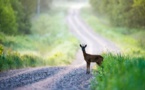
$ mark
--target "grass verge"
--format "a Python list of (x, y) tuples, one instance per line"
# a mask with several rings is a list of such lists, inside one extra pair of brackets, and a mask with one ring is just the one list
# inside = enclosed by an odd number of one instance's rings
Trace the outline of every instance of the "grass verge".
[(145, 65), (145, 58), (143, 57), (131, 57), (123, 55), (118, 55), (106, 54), (108, 55), (104, 55), (105, 60), (104, 61), (102, 65), (104, 66), (103, 73), (101, 68), (98, 68), (98, 74), (94, 73), (95, 78), (92, 80), (91, 85), (91, 89), (94, 90), (144, 90), (145, 86), (145, 75), (144, 77), (145, 71), (144, 69)]

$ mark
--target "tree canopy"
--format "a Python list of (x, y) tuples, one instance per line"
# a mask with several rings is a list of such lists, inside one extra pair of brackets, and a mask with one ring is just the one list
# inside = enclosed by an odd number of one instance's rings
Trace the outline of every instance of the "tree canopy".
[[(31, 20), (32, 15), (35, 15), (36, 13), (37, 5), (37, 1), (39, 0), (0, 0), (0, 32), (2, 32), (6, 34), (12, 35), (19, 34), (27, 34), (31, 33), (30, 26), (31, 28), (30, 18)], [(40, 5), (42, 9), (47, 9), (48, 11), (49, 7), (51, 0), (40, 0)]]
[(109, 17), (109, 18), (112, 23), (113, 24), (117, 26), (134, 27), (145, 27), (145, 0), (90, 0), (90, 2), (95, 12), (100, 13), (98, 14), (104, 15), (108, 17)]

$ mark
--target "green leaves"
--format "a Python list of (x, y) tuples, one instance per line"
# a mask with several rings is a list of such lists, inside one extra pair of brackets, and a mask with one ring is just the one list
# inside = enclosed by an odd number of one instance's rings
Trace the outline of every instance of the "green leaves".
[[(99, 90), (144, 90), (145, 86), (144, 87), (145, 79), (145, 69), (144, 71), (145, 65), (145, 58), (143, 57), (133, 57), (121, 55), (105, 54), (107, 55), (104, 55), (105, 60), (104, 60), (103, 64), (104, 68), (104, 72), (103, 73), (99, 73), (95, 76), (98, 77), (94, 80), (97, 81), (98, 81), (98, 84), (95, 88), (94, 83), (94, 81), (92, 83), (93, 87), (91, 88), (94, 90), (94, 89)], [(99, 72), (102, 72), (101, 68), (100, 70), (99, 68)]]
[(3, 53), (4, 49), (2, 45), (0, 43), (0, 57)]
[[(37, 0), (0, 0), (0, 31), (4, 33), (9, 35), (22, 34), (30, 34), (31, 32), (31, 25), (30, 20), (32, 16), (32, 15), (36, 14), (37, 4)], [(43, 11), (44, 9), (48, 12), (49, 7), (51, 3), (51, 0), (40, 0), (41, 2), (40, 4), (41, 8), (41, 12), (45, 12)]]
[(101, 14), (102, 15), (107, 16), (109, 18), (113, 25), (117, 26), (134, 27), (144, 27), (145, 23), (144, 20), (145, 22), (145, 1), (143, 0), (108, 0), (110, 1), (106, 0), (92, 0), (90, 1), (92, 6), (96, 12)]
[(1, 8), (0, 6), (0, 30), (5, 33), (10, 34), (15, 34), (17, 31), (17, 27), (16, 18), (13, 8), (12, 8), (9, 0), (0, 0), (1, 3), (0, 4)]

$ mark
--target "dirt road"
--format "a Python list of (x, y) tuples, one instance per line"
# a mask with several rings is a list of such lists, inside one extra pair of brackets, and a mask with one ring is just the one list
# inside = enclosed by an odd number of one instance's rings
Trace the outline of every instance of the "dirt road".
[[(84, 62), (83, 57), (81, 50), (79, 50), (76, 56), (76, 59), (71, 65), (62, 67), (49, 67), (29, 68), (17, 70), (7, 71), (9, 72), (4, 72), (0, 73), (0, 90), (5, 90), (3, 89), (10, 90), (8, 89), (17, 90), (90, 90), (90, 81), (93, 76), (91, 75), (93, 74), (86, 74), (85, 60)], [(71, 32), (79, 39), (81, 43), (84, 43), (88, 45), (87, 49), (87, 53), (94, 54), (99, 54), (106, 51), (114, 52), (118, 52), (119, 51), (117, 47), (111, 42), (102, 37), (94, 32), (81, 18), (79, 14), (79, 9), (73, 9), (73, 8), (68, 11), (68, 15), (66, 20), (69, 26)]]

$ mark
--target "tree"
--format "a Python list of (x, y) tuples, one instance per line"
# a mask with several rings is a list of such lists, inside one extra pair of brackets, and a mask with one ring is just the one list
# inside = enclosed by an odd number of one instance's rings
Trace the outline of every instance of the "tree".
[[(0, 31), (5, 33), (6, 34), (27, 34), (31, 33), (31, 29), (30, 31), (31, 25), (30, 20), (32, 16), (36, 14), (37, 4), (37, 0), (0, 0)], [(44, 11), (49, 9), (50, 4), (51, 0), (39, 0), (41, 1), (40, 3), (42, 11), (44, 10)]]
[(29, 34), (31, 32), (30, 28), (31, 26), (30, 19), (31, 13), (30, 15), (29, 10), (25, 10), (24, 6), (23, 6), (22, 2), (19, 1), (21, 0), (11, 0), (11, 4), (15, 12), (16, 20), (18, 24), (18, 33), (23, 34)]
[(0, 30), (5, 33), (10, 34), (16, 34), (18, 26), (18, 24), (16, 22), (16, 18), (13, 8), (12, 8), (9, 0), (0, 0)]

